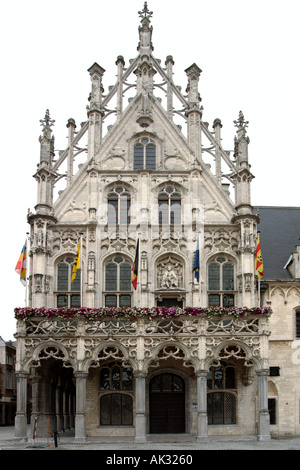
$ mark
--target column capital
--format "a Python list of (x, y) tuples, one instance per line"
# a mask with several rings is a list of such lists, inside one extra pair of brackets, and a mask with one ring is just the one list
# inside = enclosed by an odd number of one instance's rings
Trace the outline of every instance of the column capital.
[(205, 377), (203, 378), (207, 377), (209, 371), (207, 370), (197, 370), (199, 371), (195, 371), (195, 376), (198, 377)]
[(256, 370), (257, 377), (258, 376), (268, 376), (269, 374), (269, 370), (268, 368), (266, 369), (262, 369)]
[(133, 371), (133, 375), (137, 378), (146, 378), (147, 376), (147, 371)]
[(74, 374), (73, 374), (76, 379), (79, 378), (86, 378), (88, 376), (88, 372), (86, 371), (74, 371)]

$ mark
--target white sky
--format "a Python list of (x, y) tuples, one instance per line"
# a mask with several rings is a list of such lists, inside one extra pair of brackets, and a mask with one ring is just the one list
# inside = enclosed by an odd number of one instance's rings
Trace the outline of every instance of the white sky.
[[(15, 334), (14, 306), (24, 306), (25, 289), (20, 282), (14, 268), (29, 228), (27, 224), (27, 209), (33, 210), (36, 203), (36, 181), (32, 178), (39, 160), (39, 137), (41, 130), (39, 120), (43, 118), (48, 107), (52, 118), (56, 121), (53, 130), (57, 150), (67, 147), (67, 120), (73, 116), (78, 126), (86, 119), (86, 108), (90, 87), (89, 67), (96, 61), (106, 70), (103, 81), (105, 90), (116, 82), (116, 56), (123, 55), (127, 66), (137, 54), (139, 17), (137, 12), (143, 9), (144, 0), (52, 0), (48, 2), (39, 0), (12, 0), (1, 3), (1, 75), (0, 98), (2, 182), (1, 186), (2, 212), (1, 251), (1, 301), (0, 334), (7, 342)], [(249, 159), (255, 179), (252, 183), (252, 205), (300, 206), (298, 186), (300, 165), (298, 139), (300, 99), (299, 86), (300, 0), (183, 0), (148, 0), (148, 7), (152, 12), (154, 56), (164, 62), (167, 55), (172, 55), (174, 60), (174, 82), (185, 90), (187, 81), (184, 70), (195, 62), (202, 70), (199, 87), (204, 109), (203, 119), (211, 124), (216, 117), (221, 119), (224, 150), (232, 150), (236, 130), (233, 123), (241, 109), (249, 122), (248, 133), (250, 138)]]

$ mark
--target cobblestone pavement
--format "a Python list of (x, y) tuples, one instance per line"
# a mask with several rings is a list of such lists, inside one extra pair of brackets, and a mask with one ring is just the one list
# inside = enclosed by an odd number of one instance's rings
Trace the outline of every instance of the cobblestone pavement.
[(190, 452), (194, 455), (196, 451), (207, 450), (270, 450), (274, 451), (283, 450), (300, 450), (300, 436), (296, 437), (289, 437), (273, 438), (267, 441), (258, 441), (255, 437), (235, 439), (231, 438), (210, 438), (208, 442), (203, 442), (199, 443), (191, 440), (182, 440), (180, 443), (180, 437), (176, 436), (168, 436), (168, 442), (161, 442), (161, 438), (154, 440), (153, 435), (151, 438), (153, 441), (146, 443), (137, 443), (127, 440), (116, 440), (104, 442), (90, 438), (85, 442), (78, 442), (74, 437), (74, 433), (70, 431), (59, 433), (56, 444), (53, 439), (33, 440), (28, 427), (28, 439), (23, 442), (14, 437), (14, 426), (4, 426), (0, 428), (0, 450), (70, 450), (94, 450), (111, 451), (106, 455), (127, 455), (130, 450), (134, 451), (132, 455), (138, 455), (138, 451), (147, 451), (147, 454), (158, 453), (161, 451), (170, 451), (174, 454), (184, 453), (186, 456)]

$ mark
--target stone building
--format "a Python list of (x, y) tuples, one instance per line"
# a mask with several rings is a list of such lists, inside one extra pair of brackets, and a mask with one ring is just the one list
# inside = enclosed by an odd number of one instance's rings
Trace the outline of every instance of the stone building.
[[(200, 69), (195, 63), (186, 69), (186, 93), (173, 82), (173, 56), (168, 56), (163, 63), (153, 55), (151, 13), (146, 1), (140, 16), (138, 54), (127, 66), (122, 55), (116, 58), (117, 81), (105, 94), (102, 81), (105, 70), (95, 62), (89, 69), (91, 84), (86, 122), (77, 127), (74, 119), (68, 119), (68, 145), (65, 151), (55, 153), (52, 119), (48, 110), (41, 121), (40, 158), (35, 177), (39, 189), (34, 212), (29, 212), (30, 236), (29, 309), (16, 309), (17, 327), (17, 367), (18, 402), (15, 426), (17, 438), (26, 436), (26, 387), (28, 376), (32, 381), (32, 421), (37, 420), (37, 434), (44, 438), (47, 432), (75, 427), (75, 439), (125, 437), (144, 442), (153, 435), (182, 434), (202, 442), (212, 435), (256, 435), (260, 439), (269, 439), (271, 429), (268, 399), (277, 400), (282, 392), (284, 402), (293, 394), (290, 413), (277, 422), (275, 432), (299, 432), (299, 423), (292, 416), (300, 403), (296, 383), (281, 382), (282, 374), (270, 380), (268, 393), (269, 364), (281, 370), (296, 337), (292, 325), (282, 343), (281, 312), (276, 310), (282, 298), (293, 300), (293, 307), (288, 303), (285, 308), (291, 326), (299, 300), (299, 285), (288, 279), (286, 288), (268, 285), (260, 292), (254, 261), (260, 210), (251, 206), (250, 188), (252, 177), (248, 157), (247, 123), (241, 111), (235, 122), (234, 153), (223, 150), (221, 143), (221, 120), (216, 118), (211, 127), (204, 121), (199, 90)], [(75, 280), (70, 282), (80, 241), (80, 264)], [(136, 290), (131, 283), (134, 259), (138, 267)], [(299, 254), (297, 250), (289, 266), (295, 277)], [(276, 330), (273, 345), (270, 339), (270, 325)], [(67, 185), (57, 193), (57, 187), (64, 177)], [(294, 369), (290, 359), (290, 380)]]
[(16, 410), (16, 392), (15, 369), (16, 348), (15, 343), (11, 341), (7, 342), (0, 336), (0, 426), (13, 424)]

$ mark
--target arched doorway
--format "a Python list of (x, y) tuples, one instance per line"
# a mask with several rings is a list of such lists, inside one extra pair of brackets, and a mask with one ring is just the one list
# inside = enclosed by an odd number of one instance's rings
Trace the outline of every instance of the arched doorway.
[(185, 384), (183, 379), (178, 375), (167, 372), (155, 376), (151, 380), (149, 386), (150, 429), (150, 433), (185, 433)]

